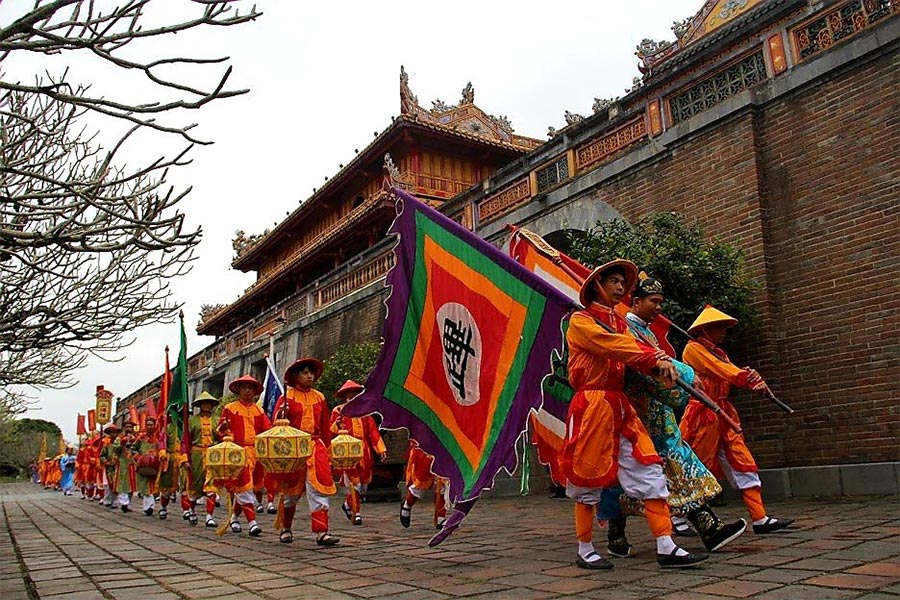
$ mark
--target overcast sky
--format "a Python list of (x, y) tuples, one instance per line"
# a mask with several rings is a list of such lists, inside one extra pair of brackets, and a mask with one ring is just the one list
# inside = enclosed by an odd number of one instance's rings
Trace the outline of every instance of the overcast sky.
[[(189, 223), (204, 230), (192, 273), (171, 283), (175, 301), (184, 303), (189, 355), (212, 343), (214, 338), (195, 334), (201, 304), (232, 303), (256, 276), (231, 270), (232, 242), (236, 229), (256, 234), (280, 221), (348, 161), (399, 114), (399, 69), (404, 64), (411, 88), (426, 109), (435, 98), (454, 105), (468, 81), (475, 87), (475, 103), (489, 114), (508, 116), (518, 134), (546, 140), (547, 126), (563, 127), (565, 110), (589, 115), (594, 98), (620, 97), (639, 74), (634, 50), (642, 38), (674, 40), (671, 23), (693, 15), (704, 5), (701, 0), (559, 1), (548, 3), (496, 2), (311, 2), (263, 0), (255, 3), (264, 14), (255, 22), (186, 35), (167, 42), (166, 55), (181, 47), (196, 57), (230, 56), (234, 70), (231, 88), (251, 88), (246, 96), (218, 101), (173, 122), (199, 122), (196, 134), (216, 143), (192, 150), (194, 163), (169, 178), (178, 187), (194, 187), (180, 206)], [(80, 381), (74, 388), (38, 392), (36, 406), (25, 416), (55, 421), (70, 441), (75, 438), (76, 414), (94, 407), (94, 387), (102, 385), (123, 397), (161, 374), (166, 344), (171, 347), (173, 364), (179, 348), (177, 323), (147, 326), (134, 333), (135, 342), (113, 364), (94, 358), (74, 376)], [(121, 74), (101, 67), (87, 54), (68, 54), (41, 64), (34, 57), (9, 59), (1, 66), (16, 79), (29, 80), (44, 67), (56, 71), (68, 66), (70, 81), (84, 81), (112, 98), (143, 88), (123, 82)], [(156, 140), (128, 150), (135, 161), (180, 150), (178, 139)], [(0, 7), (0, 27), (32, 6), (33, 0), (5, 0)], [(165, 0), (161, 5), (175, 8), (180, 2)]]

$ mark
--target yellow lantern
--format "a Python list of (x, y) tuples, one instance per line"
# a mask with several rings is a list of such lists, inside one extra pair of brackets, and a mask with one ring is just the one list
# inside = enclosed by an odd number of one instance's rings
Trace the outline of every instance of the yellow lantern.
[(241, 446), (233, 442), (233, 437), (226, 435), (222, 442), (207, 448), (205, 456), (205, 465), (213, 480), (233, 479), (238, 477), (241, 471), (247, 464), (246, 450)]
[(340, 430), (337, 436), (332, 439), (330, 449), (332, 466), (337, 469), (349, 469), (357, 466), (362, 458), (364, 453), (362, 440), (349, 435), (348, 430)]
[(276, 419), (274, 427), (256, 436), (255, 445), (257, 459), (264, 467), (267, 473), (278, 474), (291, 473), (296, 471), (306, 464), (308, 457), (313, 453), (313, 440), (311, 435), (301, 430), (291, 427), (287, 419)]

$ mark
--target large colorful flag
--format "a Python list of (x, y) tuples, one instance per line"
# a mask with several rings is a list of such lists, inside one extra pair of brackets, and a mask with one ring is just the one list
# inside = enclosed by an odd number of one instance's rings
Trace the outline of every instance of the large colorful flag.
[(481, 238), (402, 191), (394, 189), (398, 199), (398, 215), (389, 232), (399, 235), (395, 265), (386, 278), (391, 289), (383, 332), (384, 344), (380, 358), (365, 385), (365, 391), (349, 403), (343, 412), (354, 417), (378, 411), (386, 428), (406, 427), (425, 452), (434, 455), (433, 472), (449, 479), (454, 510), (443, 529), (428, 543), (433, 546), (441, 542), (460, 524), (483, 490), (491, 488), (500, 468), (512, 472), (517, 466), (516, 441), (524, 431), (529, 410), (541, 406), (541, 380), (551, 371), (551, 352), (562, 347), (561, 321), (574, 305), (570, 299)]
[(271, 355), (266, 355), (266, 362), (267, 368), (264, 383), (264, 389), (260, 398), (261, 406), (268, 417), (272, 420), (275, 406), (277, 401), (284, 393), (284, 387), (282, 382), (275, 371), (275, 367), (272, 361)]
[(186, 453), (189, 449), (190, 441), (189, 429), (185, 426), (190, 415), (190, 405), (188, 394), (187, 349), (186, 336), (184, 326), (184, 316), (181, 310), (179, 314), (180, 328), (180, 349), (177, 364), (172, 373), (171, 384), (167, 400), (167, 417), (175, 426), (176, 434), (181, 441), (181, 451)]

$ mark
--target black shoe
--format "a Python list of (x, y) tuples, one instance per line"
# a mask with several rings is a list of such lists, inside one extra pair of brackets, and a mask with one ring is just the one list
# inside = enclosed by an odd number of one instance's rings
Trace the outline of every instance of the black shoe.
[(619, 558), (627, 558), (634, 555), (633, 546), (628, 542), (626, 538), (622, 538), (617, 540), (608, 542), (607, 551), (609, 555)]
[(747, 524), (743, 518), (737, 521), (726, 525), (723, 525), (709, 536), (700, 536), (707, 550), (711, 552), (718, 550), (741, 535), (746, 530)]
[(607, 533), (608, 543), (607, 550), (610, 555), (621, 558), (626, 558), (632, 555), (633, 549), (626, 536), (626, 530), (627, 520), (624, 516), (623, 518), (609, 519), (608, 524), (608, 535)]
[(766, 534), (774, 532), (784, 528), (790, 525), (794, 522), (794, 519), (778, 519), (768, 516), (766, 522), (760, 525), (753, 525), (753, 532), (756, 534)]
[(401, 504), (400, 515), (400, 521), (401, 525), (405, 528), (409, 528), (411, 523), (411, 508), (406, 506), (405, 504)]
[(130, 512), (130, 510), (129, 506), (125, 505), (121, 506), (120, 507), (121, 511), (124, 513)]
[(269, 503), (267, 506), (266, 511), (267, 514), (277, 514), (277, 507), (273, 503)]
[(347, 519), (351, 521), (353, 520), (353, 515), (350, 508), (346, 502), (341, 505), (341, 508)]
[(580, 568), (592, 570), (608, 570), (613, 568), (613, 564), (609, 561), (595, 552), (591, 552), (587, 557), (593, 560), (587, 560), (579, 555), (576, 561), (576, 565)]
[(163, 508), (159, 511), (158, 515), (160, 520), (166, 520), (168, 515), (168, 513), (167, 509)]
[(657, 563), (662, 568), (690, 568), (708, 559), (708, 555), (701, 553), (691, 553), (681, 556), (675, 555), (680, 548), (676, 548), (671, 554), (657, 554)]
[(327, 533), (316, 538), (316, 545), (328, 547), (337, 545), (340, 541), (340, 538), (332, 535), (333, 534)]
[(248, 532), (251, 537), (257, 537), (261, 535), (262, 531), (261, 527), (257, 524), (255, 524), (250, 527), (249, 532)]
[(189, 516), (188, 521), (191, 526), (194, 526), (198, 524), (198, 518), (196, 514), (192, 512)]
[(293, 543), (293, 535), (291, 530), (284, 529), (279, 536), (279, 541), (282, 543)]
[(154, 513), (154, 509), (152, 508), (148, 508), (143, 511), (146, 516), (152, 516)]
[(361, 515), (355, 515), (352, 520), (353, 525), (356, 526), (361, 526), (363, 522)]

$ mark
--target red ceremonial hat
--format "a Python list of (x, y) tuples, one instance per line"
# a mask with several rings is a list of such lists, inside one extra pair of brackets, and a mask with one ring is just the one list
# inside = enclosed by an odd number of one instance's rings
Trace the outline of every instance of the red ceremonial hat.
[(233, 393), (237, 394), (238, 393), (236, 388), (241, 384), (245, 383), (249, 383), (253, 385), (255, 389), (255, 394), (260, 394), (263, 390), (263, 386), (258, 380), (251, 376), (252, 375), (247, 374), (233, 381), (229, 385), (229, 390)]
[(298, 359), (287, 368), (284, 374), (284, 380), (287, 385), (292, 386), (294, 385), (294, 378), (296, 374), (304, 366), (308, 366), (312, 368), (314, 375), (314, 382), (318, 380), (321, 376), (323, 371), (323, 363), (318, 359), (311, 357), (304, 357)]
[(347, 380), (335, 394), (338, 398), (342, 399), (346, 397), (351, 397), (355, 396), (364, 390), (363, 386), (352, 380)]

